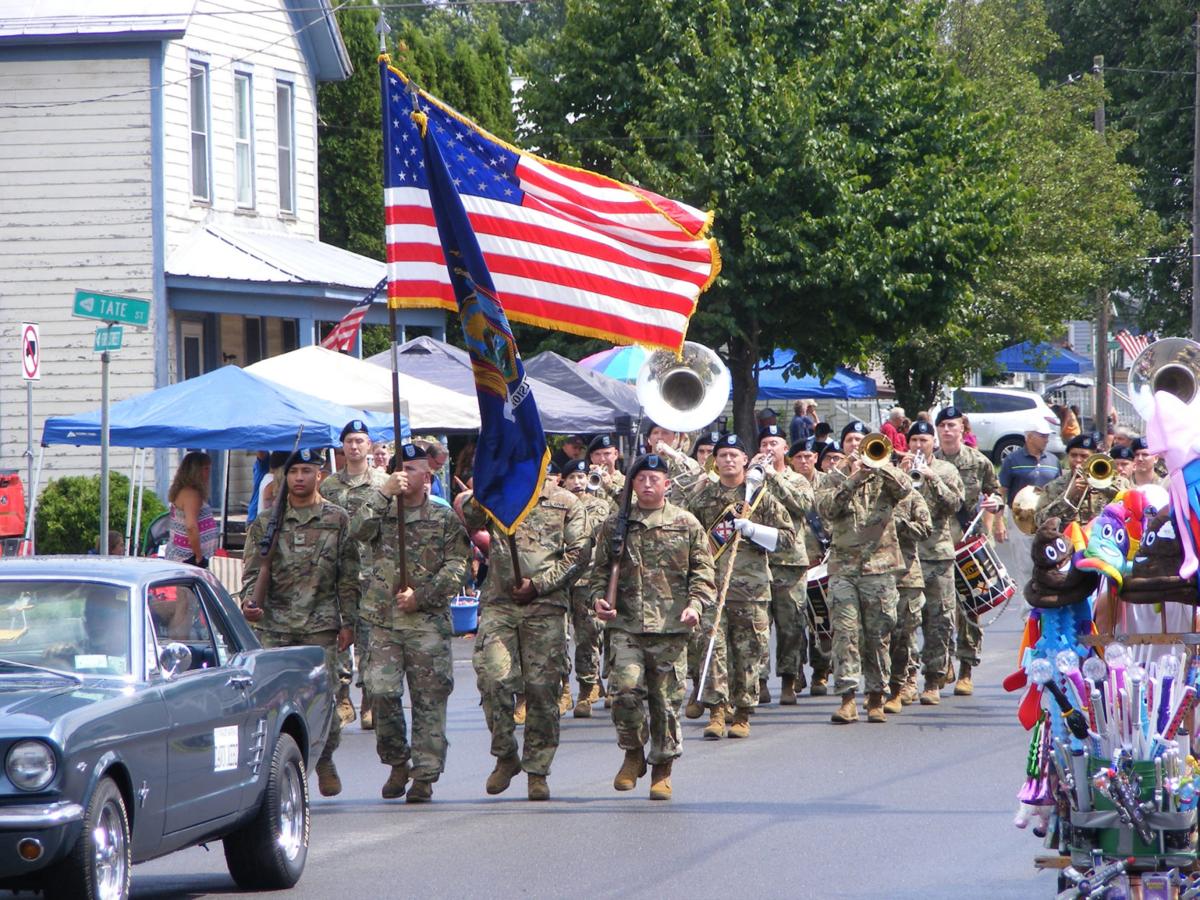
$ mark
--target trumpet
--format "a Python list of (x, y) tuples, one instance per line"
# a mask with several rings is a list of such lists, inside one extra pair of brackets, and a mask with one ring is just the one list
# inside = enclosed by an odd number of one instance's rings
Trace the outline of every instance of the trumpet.
[(882, 467), (890, 462), (893, 452), (893, 446), (891, 440), (885, 435), (879, 432), (874, 432), (865, 436), (858, 449), (862, 464), (868, 468), (877, 469)]
[(1116, 476), (1116, 470), (1112, 458), (1106, 453), (1097, 452), (1090, 455), (1085, 462), (1082, 469), (1090, 488), (1097, 490), (1102, 490), (1112, 485)]
[(914, 487), (920, 487), (923, 477), (923, 472), (928, 468), (928, 464), (922, 451), (915, 451), (912, 455), (912, 465), (909, 474)]
[(603, 488), (603, 478), (601, 474), (601, 470), (599, 466), (593, 466), (589, 473), (586, 484), (586, 490), (593, 493), (598, 492)]

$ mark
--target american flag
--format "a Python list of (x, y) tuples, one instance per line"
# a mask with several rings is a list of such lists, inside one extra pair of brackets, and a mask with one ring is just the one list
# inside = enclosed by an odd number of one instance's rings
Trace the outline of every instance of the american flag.
[(1135, 359), (1154, 340), (1149, 336), (1144, 334), (1140, 335), (1133, 335), (1125, 328), (1115, 334), (1116, 340), (1129, 360)]
[[(431, 96), (418, 91), (419, 101), (466, 211), (509, 320), (624, 343), (679, 349), (699, 295), (719, 273), (720, 260), (715, 241), (705, 236), (712, 216), (692, 207), (594, 173), (544, 160), (500, 141)], [(420, 133), (411, 118), (412, 101), (406, 76), (389, 65), (385, 70), (386, 233), (389, 301), (393, 306), (458, 309), (430, 204)]]
[(360, 301), (346, 314), (321, 342), (321, 346), (333, 350), (343, 352), (350, 352), (353, 348), (355, 339), (362, 322), (373, 301), (387, 285), (386, 276)]

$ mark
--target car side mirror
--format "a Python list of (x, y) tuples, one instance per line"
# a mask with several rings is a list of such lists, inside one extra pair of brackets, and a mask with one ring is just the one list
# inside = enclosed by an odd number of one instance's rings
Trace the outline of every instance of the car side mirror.
[(192, 661), (192, 651), (187, 645), (179, 642), (171, 642), (163, 647), (159, 655), (159, 662), (164, 678), (169, 679), (180, 673), (190, 669)]

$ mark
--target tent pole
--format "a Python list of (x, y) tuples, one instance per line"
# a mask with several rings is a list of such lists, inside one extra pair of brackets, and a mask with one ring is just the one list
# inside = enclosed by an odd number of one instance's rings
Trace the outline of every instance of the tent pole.
[(225, 549), (227, 523), (229, 483), (230, 481), (230, 450), (226, 448), (223, 452), (223, 466), (224, 470), (223, 489), (221, 504), (221, 527), (218, 548)]
[(138, 466), (139, 448), (133, 448), (131, 455), (131, 466), (129, 480), (125, 529), (125, 555), (128, 555), (133, 522), (133, 515), (134, 497)]
[(138, 484), (138, 497), (134, 530), (134, 541), (130, 547), (130, 556), (140, 556), (141, 526), (145, 487), (147, 462), (148, 448), (141, 448), (140, 473)]
[(33, 547), (34, 526), (37, 506), (38, 490), (46, 446), (43, 442), (40, 447), (36, 466), (30, 488), (30, 495), (25, 536), (24, 540), (29, 543), (29, 547)]

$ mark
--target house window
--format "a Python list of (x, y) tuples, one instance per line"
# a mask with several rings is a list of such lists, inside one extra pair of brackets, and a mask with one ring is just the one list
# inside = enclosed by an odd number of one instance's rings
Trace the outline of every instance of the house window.
[(193, 199), (206, 202), (211, 201), (210, 168), (209, 73), (207, 65), (193, 61), (190, 65), (190, 118), (191, 140), (191, 179)]
[(252, 89), (251, 76), (247, 73), (234, 73), (235, 168), (237, 205), (241, 208), (251, 208), (255, 207)]
[(251, 365), (265, 358), (267, 354), (266, 341), (266, 332), (260, 317), (244, 317), (244, 343), (245, 365)]
[(283, 352), (289, 352), (299, 348), (299, 331), (298, 322), (293, 319), (284, 319), (281, 321), (282, 327), (282, 336)]
[(276, 86), (278, 174), (279, 186), (279, 210), (284, 213), (294, 213), (296, 208), (294, 196), (295, 186), (294, 129), (293, 85), (279, 80)]

